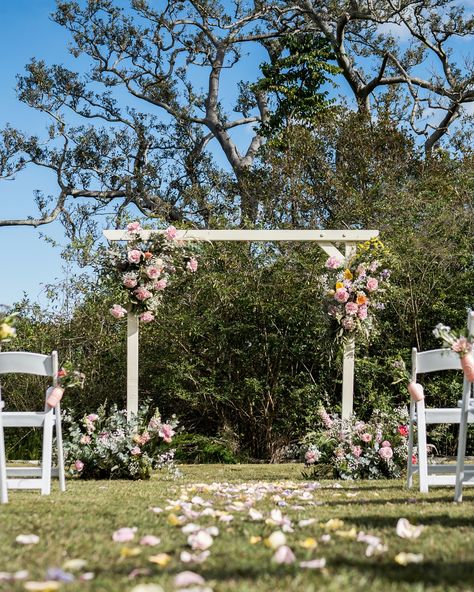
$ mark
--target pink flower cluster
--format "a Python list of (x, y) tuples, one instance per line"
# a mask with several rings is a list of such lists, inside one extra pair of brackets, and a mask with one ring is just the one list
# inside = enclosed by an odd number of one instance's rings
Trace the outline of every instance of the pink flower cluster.
[(384, 307), (385, 290), (383, 285), (387, 283), (390, 274), (389, 270), (380, 270), (381, 262), (377, 259), (370, 259), (370, 248), (380, 248), (380, 245), (376, 246), (369, 241), (363, 251), (367, 260), (361, 261), (361, 255), (357, 254), (345, 260), (334, 256), (329, 257), (326, 262), (328, 273), (325, 277), (326, 286), (325, 287), (328, 298), (328, 314), (337, 320), (340, 330), (340, 336), (358, 331), (368, 337), (373, 323), (373, 310)]
[(169, 285), (171, 278), (180, 268), (192, 273), (196, 272), (198, 268), (198, 262), (195, 257), (187, 254), (182, 242), (177, 240), (178, 231), (174, 226), (170, 226), (162, 233), (153, 235), (145, 244), (141, 239), (142, 228), (139, 222), (133, 222), (127, 225), (127, 230), (130, 236), (127, 250), (121, 255), (116, 252), (111, 252), (115, 271), (119, 276), (128, 304), (127, 308), (115, 303), (109, 311), (115, 319), (123, 318), (127, 313), (127, 309), (133, 312), (138, 313), (139, 320), (144, 323), (149, 323), (154, 321), (163, 296), (163, 292)]

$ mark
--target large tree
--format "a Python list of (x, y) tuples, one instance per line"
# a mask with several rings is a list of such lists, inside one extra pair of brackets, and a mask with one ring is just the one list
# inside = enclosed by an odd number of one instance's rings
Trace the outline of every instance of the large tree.
[[(405, 119), (421, 137), (428, 155), (450, 131), (466, 105), (474, 101), (473, 63), (460, 64), (452, 50), (452, 41), (473, 33), (473, 22), (453, 0), (417, 0), (345, 1), (275, 0), (271, 2), (233, 0), (221, 4), (215, 0), (158, 1), (134, 0), (124, 9), (113, 0), (59, 1), (53, 19), (71, 33), (71, 52), (87, 66), (81, 75), (61, 65), (48, 66), (42, 60), (32, 60), (18, 83), (19, 100), (46, 114), (51, 121), (46, 140), (6, 127), (0, 143), (0, 178), (10, 178), (29, 166), (47, 167), (54, 176), (58, 192), (47, 199), (38, 191), (39, 214), (26, 219), (0, 220), (0, 225), (45, 225), (59, 217), (71, 227), (99, 209), (114, 206), (118, 220), (129, 204), (135, 204), (144, 215), (205, 224), (223, 213), (222, 204), (228, 200), (227, 218), (243, 223), (256, 221), (260, 200), (254, 184), (253, 167), (264, 141), (261, 131), (282, 103), (274, 102), (275, 84), (255, 84), (255, 70), (245, 65), (265, 60), (278, 81), (288, 68), (286, 39), (316, 37), (309, 49), (319, 46), (337, 63), (359, 110), (370, 116), (373, 104), (388, 101), (402, 123)], [(219, 153), (226, 158), (225, 173), (214, 162)], [(438, 119), (427, 119), (427, 110), (443, 113)], [(402, 31), (407, 40), (397, 41), (393, 31)], [(315, 59), (308, 68), (322, 66)], [(251, 133), (237, 134), (242, 126)], [(428, 65), (435, 59), (433, 74)]]

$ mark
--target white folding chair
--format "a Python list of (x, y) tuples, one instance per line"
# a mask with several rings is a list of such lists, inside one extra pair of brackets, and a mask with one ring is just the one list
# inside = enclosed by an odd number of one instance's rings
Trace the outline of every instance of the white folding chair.
[[(463, 485), (467, 483), (474, 483), (474, 472), (473, 467), (465, 465), (465, 458), (467, 438), (467, 427), (469, 423), (474, 423), (474, 397), (473, 395), (474, 383), (468, 382), (465, 378), (466, 387), (463, 391), (463, 397), (460, 403), (460, 408), (461, 416), (460, 420), (458, 444), (454, 502), (461, 502)], [(474, 335), (474, 311), (470, 310), (468, 317), (468, 335)]]
[[(6, 467), (6, 489), (41, 489), (42, 495), (48, 495), (51, 490), (51, 475), (58, 476), (61, 491), (65, 490), (64, 456), (62, 438), (60, 404), (53, 408), (49, 407), (45, 401), (43, 411), (4, 411), (0, 413), (4, 428), (21, 427), (40, 427), (43, 431), (42, 454), (41, 465), (37, 467)], [(24, 352), (0, 352), (0, 374), (23, 373), (35, 375), (52, 377), (53, 386), (57, 385), (58, 364), (57, 357), (57, 352), (53, 351), (51, 355), (46, 355)], [(52, 470), (52, 450), (53, 428), (57, 429), (56, 434), (58, 465), (56, 469)], [(1, 457), (5, 458), (4, 441), (3, 434), (0, 433), (0, 462)], [(2, 475), (2, 489), (5, 480)]]
[(4, 441), (3, 418), (3, 411), (4, 403), (0, 399), (0, 503), (7, 503), (8, 501), (7, 483), (6, 464), (5, 445)]
[[(454, 485), (456, 478), (456, 466), (447, 464), (428, 464), (426, 425), (434, 424), (459, 424), (461, 419), (461, 411), (459, 407), (449, 408), (430, 408), (425, 406), (425, 400), (415, 402), (411, 400), (410, 407), (407, 476), (407, 486), (412, 487), (414, 474), (419, 473), (419, 484), (420, 492), (427, 493), (430, 486)], [(461, 365), (459, 355), (449, 349), (441, 349), (418, 352), (416, 348), (412, 349), (412, 380), (416, 382), (419, 375), (428, 373), (451, 370), (461, 370)], [(418, 439), (418, 464), (414, 465), (412, 461), (415, 423), (417, 427)], [(463, 382), (463, 393), (468, 387), (466, 381)]]

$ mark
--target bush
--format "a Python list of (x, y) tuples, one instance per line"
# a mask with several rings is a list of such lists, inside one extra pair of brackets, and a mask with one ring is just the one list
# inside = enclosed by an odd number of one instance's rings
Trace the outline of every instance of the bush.
[(191, 434), (187, 433), (177, 435), (174, 440), (175, 452), (175, 460), (184, 463), (207, 464), (217, 463), (226, 464), (236, 464), (238, 460), (232, 451), (222, 440), (197, 434)]

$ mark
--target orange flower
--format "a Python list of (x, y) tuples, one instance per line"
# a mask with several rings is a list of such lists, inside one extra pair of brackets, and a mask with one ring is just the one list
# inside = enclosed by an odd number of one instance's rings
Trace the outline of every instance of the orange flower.
[(148, 251), (144, 253), (144, 258), (147, 260), (151, 259), (153, 256), (154, 255), (150, 252)]
[(362, 292), (359, 292), (357, 295), (356, 302), (359, 306), (367, 304), (368, 300), (367, 296)]
[(349, 269), (345, 269), (344, 272), (344, 278), (347, 280), (351, 280), (353, 279), (353, 275), (351, 271)]

